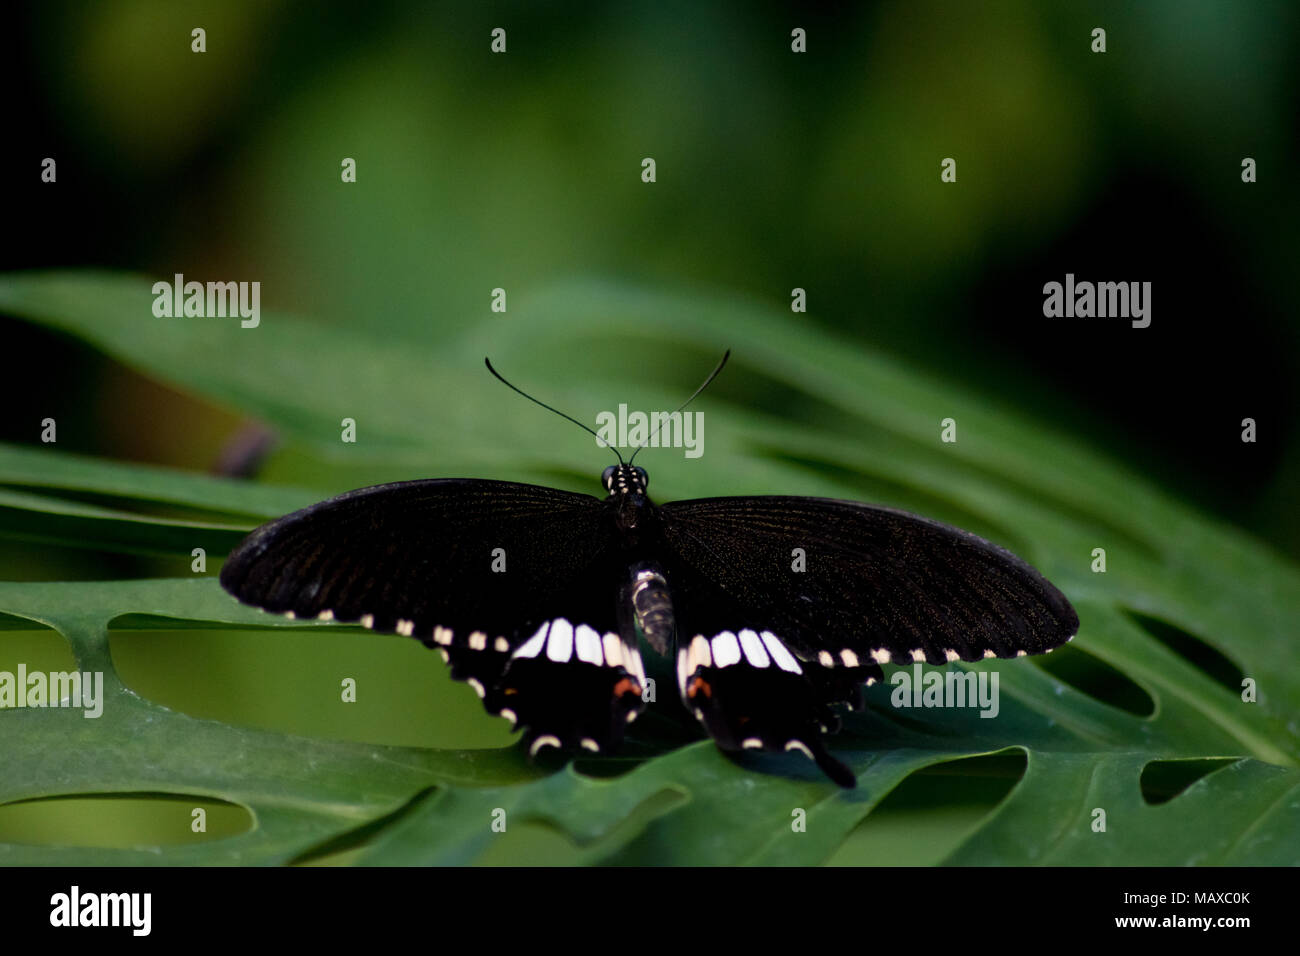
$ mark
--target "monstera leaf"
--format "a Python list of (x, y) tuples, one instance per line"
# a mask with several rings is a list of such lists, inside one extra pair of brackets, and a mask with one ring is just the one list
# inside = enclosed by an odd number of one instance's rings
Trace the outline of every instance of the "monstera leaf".
[[(14, 541), (186, 559), (202, 547), (213, 560), (188, 578), (0, 583), (0, 647), (27, 647), (57, 631), (81, 671), (104, 673), (103, 714), (95, 720), (67, 707), (0, 711), (0, 863), (616, 863), (1295, 864), (1300, 856), (1300, 673), (1290, 665), (1300, 604), (1300, 573), (1268, 548), (1171, 500), (1137, 474), (1013, 408), (998, 407), (784, 315), (723, 299), (670, 297), (592, 281), (547, 289), (491, 323), (439, 325), (425, 342), (382, 341), (269, 313), (255, 330), (213, 319), (154, 319), (146, 279), (68, 272), (0, 277), (0, 311), (74, 336), (147, 377), (273, 426), (284, 441), (260, 483), (238, 482), (26, 448), (0, 448), (0, 533)], [(743, 493), (815, 494), (869, 500), (914, 510), (977, 532), (1023, 554), (1073, 599), (1083, 624), (1073, 644), (1047, 657), (969, 665), (999, 679), (999, 710), (895, 707), (892, 684), (878, 685), (832, 746), (860, 774), (857, 791), (841, 792), (797, 756), (727, 759), (685, 727), (648, 719), (624, 752), (550, 770), (532, 765), (466, 689), (438, 673), (441, 662), (413, 642), (340, 625), (285, 621), (236, 605), (215, 583), (219, 557), (251, 526), (331, 493), (378, 480), (461, 475), (534, 481), (592, 492), (608, 456), (574, 428), (523, 403), (480, 370), (485, 353), (514, 379), (585, 421), (623, 401), (640, 408), (674, 407), (726, 346), (734, 349), (732, 368), (699, 402), (708, 423), (704, 456), (646, 452), (656, 498)], [(340, 703), (326, 724), (262, 727), (245, 713), (207, 714), (198, 688), (213, 645), (234, 649), (241, 666), (206, 677), (252, 697), (266, 692), (258, 676), (276, 661), (287, 692), (339, 697), (337, 674), (374, 658), (397, 662), (381, 676), (358, 679), (358, 694), (404, 713), (435, 700), (416, 740), (377, 739)], [(55, 835), (39, 840), (3, 822), (60, 799), (158, 798), (154, 830), (122, 846)], [(230, 808), (243, 823), (207, 840), (158, 835), (170, 827), (190, 832), (191, 807)], [(130, 674), (132, 639), (174, 668), (151, 680)], [(355, 420), (358, 442), (338, 441), (343, 418)], [(944, 418), (956, 420), (958, 441), (939, 441)]]

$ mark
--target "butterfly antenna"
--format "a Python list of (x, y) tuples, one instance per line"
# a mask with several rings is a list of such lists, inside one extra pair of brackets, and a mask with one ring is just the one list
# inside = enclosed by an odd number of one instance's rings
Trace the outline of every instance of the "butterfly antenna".
[(628, 460), (628, 464), (632, 463), (639, 451), (647, 447), (656, 436), (662, 427), (671, 417), (684, 409), (716, 378), (728, 361), (731, 349), (727, 349), (717, 365), (705, 380), (685, 402), (667, 416), (660, 419), (659, 424), (643, 444), (636, 449)]
[(489, 358), (485, 357), (485, 364), (490, 373), (508, 387), (523, 397), (573, 423), (577, 425), (595, 437), (600, 444), (615, 452), (620, 464), (624, 463), (621, 455), (616, 447), (610, 444), (592, 429), (576, 419), (537, 399), (518, 388), (503, 377), (492, 365)]

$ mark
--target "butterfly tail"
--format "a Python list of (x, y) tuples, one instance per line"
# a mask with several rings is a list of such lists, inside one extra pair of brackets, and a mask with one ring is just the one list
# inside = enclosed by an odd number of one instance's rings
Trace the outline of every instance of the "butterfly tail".
[(857, 782), (856, 776), (849, 767), (831, 755), (826, 749), (820, 738), (816, 738), (808, 743), (814, 762), (833, 782), (845, 789), (855, 789)]

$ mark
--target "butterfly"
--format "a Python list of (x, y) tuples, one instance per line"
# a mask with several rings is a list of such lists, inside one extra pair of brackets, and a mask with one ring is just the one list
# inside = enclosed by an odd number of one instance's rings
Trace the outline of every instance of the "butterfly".
[[(359, 623), (367, 628), (409, 636), (440, 652), (455, 679), (472, 686), (486, 709), (522, 730), (530, 757), (545, 748), (602, 754), (615, 750), (651, 700), (642, 646), (674, 664), (678, 699), (722, 750), (796, 752), (812, 759), (831, 780), (847, 789), (857, 783), (852, 771), (828, 751), (825, 738), (842, 727), (842, 712), (863, 707), (862, 688), (884, 678), (881, 665), (892, 662), (940, 664), (1045, 653), (1070, 640), (1079, 628), (1077, 614), (1063, 594), (1021, 558), (971, 533), (899, 510), (850, 501), (790, 496), (715, 497), (655, 504), (648, 495), (648, 473), (614, 449), (619, 461), (602, 472), (603, 497), (508, 481), (457, 478), (405, 481), (354, 490), (273, 521), (253, 531), (229, 556), (219, 578), (226, 590), (245, 603), (293, 617)], [(507, 382), (487, 361), (488, 370), (525, 398), (593, 431)], [(721, 372), (729, 351), (688, 403)]]

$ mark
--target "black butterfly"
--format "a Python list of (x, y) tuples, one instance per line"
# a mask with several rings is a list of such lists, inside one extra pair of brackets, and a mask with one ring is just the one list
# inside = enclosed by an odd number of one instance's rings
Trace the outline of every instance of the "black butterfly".
[(721, 497), (654, 504), (647, 495), (648, 473), (620, 456), (602, 475), (605, 499), (527, 484), (477, 479), (441, 479), (401, 482), (356, 490), (288, 515), (254, 531), (234, 550), (221, 571), (221, 584), (243, 602), (291, 616), (360, 623), (369, 628), (409, 635), (441, 651), (455, 678), (471, 684), (491, 714), (504, 716), (524, 732), (532, 755), (544, 747), (609, 752), (647, 705), (640, 637), (656, 654), (675, 658), (679, 698), (724, 751), (800, 751), (843, 787), (855, 786), (854, 773), (827, 752), (822, 734), (840, 729), (839, 709), (862, 707), (861, 687), (882, 678), (881, 664), (891, 661), (942, 663), (1041, 654), (1070, 640), (1079, 618), (1066, 598), (1025, 561), (974, 535), (906, 512), (848, 501), (788, 496)]

